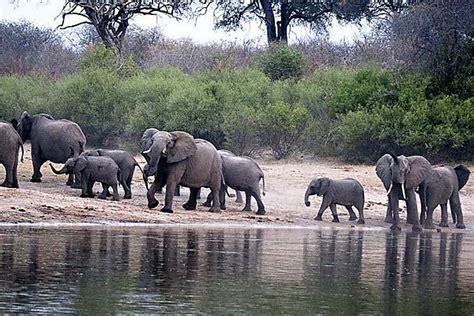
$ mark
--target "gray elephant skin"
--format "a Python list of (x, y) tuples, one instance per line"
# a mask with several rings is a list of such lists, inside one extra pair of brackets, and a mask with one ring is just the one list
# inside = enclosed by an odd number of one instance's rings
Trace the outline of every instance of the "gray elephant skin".
[(115, 161), (119, 167), (121, 172), (121, 184), (125, 192), (124, 199), (132, 199), (132, 193), (131, 186), (134, 173), (136, 167), (138, 167), (142, 173), (143, 179), (148, 192), (148, 182), (143, 170), (135, 159), (132, 154), (124, 150), (93, 149), (85, 152), (81, 155), (89, 156), (89, 157), (93, 156), (97, 157), (102, 156), (109, 157)]
[(305, 205), (310, 207), (309, 196), (314, 195), (323, 196), (323, 200), (315, 220), (321, 221), (324, 212), (329, 206), (331, 210), (333, 218), (333, 222), (340, 222), (337, 213), (337, 205), (344, 205), (350, 214), (349, 220), (355, 220), (357, 217), (352, 209), (352, 205), (359, 211), (359, 217), (358, 224), (365, 224), (365, 220), (363, 211), (365, 199), (364, 194), (364, 190), (361, 184), (357, 180), (349, 178), (338, 180), (329, 179), (324, 177), (315, 179), (310, 182), (305, 193)]
[(421, 231), (422, 229), (420, 225), (417, 208), (416, 195), (415, 190), (427, 177), (431, 168), (430, 162), (425, 158), (421, 156), (410, 156), (406, 157), (402, 155), (398, 157), (392, 154), (384, 154), (378, 161), (376, 165), (376, 174), (379, 177), (388, 193), (388, 206), (385, 221), (393, 224), (391, 227), (392, 230), (401, 230), (400, 226), (399, 211), (399, 199), (405, 199), (407, 207), (407, 222), (412, 225), (412, 231)]
[[(265, 215), (265, 208), (261, 198), (261, 193), (259, 183), (261, 179), (263, 182), (263, 194), (264, 196), (265, 186), (264, 174), (257, 162), (250, 158), (251, 157), (237, 156), (230, 152), (225, 150), (218, 150), (222, 160), (222, 170), (225, 184), (221, 188), (221, 204), (225, 209), (225, 195), (223, 191), (226, 190), (227, 186), (233, 189), (237, 192), (241, 191), (245, 192), (246, 198), (246, 202), (242, 211), (251, 211), (251, 199), (253, 196), (257, 203), (257, 215)], [(205, 204), (205, 205), (210, 206), (210, 199), (214, 196), (210, 194)]]
[(22, 151), (21, 161), (23, 161), (24, 151), (23, 147), (23, 143), (20, 136), (15, 129), (11, 124), (6, 122), (0, 121), (0, 163), (5, 167), (6, 177), (4, 182), (0, 185), (4, 187), (17, 188), (19, 187), (17, 173), (19, 158), (18, 158), (20, 147)]
[(150, 140), (144, 142), (150, 147), (141, 153), (149, 160), (148, 164), (144, 169), (146, 176), (155, 176), (155, 180), (147, 192), (148, 208), (155, 208), (159, 203), (155, 197), (155, 193), (166, 185), (165, 204), (161, 211), (163, 212), (172, 213), (173, 195), (178, 184), (190, 188), (190, 194), (189, 199), (182, 207), (187, 210), (194, 210), (197, 205), (197, 196), (200, 187), (209, 187), (214, 194), (214, 203), (209, 211), (216, 212), (220, 211), (219, 195), (222, 178), (222, 165), (220, 155), (212, 144), (202, 139), (196, 139), (191, 135), (185, 132), (180, 131), (170, 132), (153, 130), (151, 134), (149, 130), (146, 130), (143, 135), (152, 135)]
[(456, 225), (456, 228), (464, 229), (465, 227), (459, 194), (459, 190), (461, 190), (467, 182), (471, 173), (464, 165), (459, 165), (454, 168), (447, 166), (438, 166), (431, 168), (425, 181), (421, 183), (418, 192), (420, 196), (421, 204), (421, 208), (420, 221), (426, 229), (435, 229), (433, 222), (433, 213), (435, 208), (439, 205), (441, 206), (441, 221), (439, 224), (440, 227), (448, 227), (448, 223), (447, 204), (449, 200), (453, 221)]
[(56, 170), (52, 164), (49, 165), (55, 174), (71, 174), (80, 173), (81, 177), (81, 186), (82, 192), (81, 197), (94, 197), (93, 186), (95, 182), (101, 182), (102, 184), (103, 190), (99, 197), (101, 199), (106, 199), (109, 186), (113, 188), (113, 201), (119, 201), (118, 187), (118, 183), (121, 177), (119, 168), (115, 161), (109, 157), (89, 157), (80, 155), (81, 156), (68, 159), (61, 170)]
[[(31, 153), (34, 172), (30, 182), (41, 182), (42, 175), (40, 171), (41, 167), (47, 160), (56, 163), (65, 163), (67, 159), (78, 156), (84, 151), (84, 147), (86, 143), (86, 138), (78, 124), (68, 120), (56, 120), (51, 115), (43, 114), (31, 115), (25, 111), (22, 114), (18, 122), (12, 119), (12, 124), (16, 124), (18, 132), (24, 142), (30, 139), (31, 145)], [(73, 176), (71, 175), (67, 183), (69, 185), (73, 185)]]

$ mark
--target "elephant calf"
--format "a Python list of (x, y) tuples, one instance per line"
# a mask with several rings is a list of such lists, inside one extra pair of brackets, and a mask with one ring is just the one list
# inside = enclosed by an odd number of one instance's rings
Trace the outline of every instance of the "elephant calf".
[(101, 199), (106, 199), (108, 188), (112, 186), (113, 192), (113, 201), (119, 201), (118, 189), (117, 185), (121, 177), (119, 168), (115, 161), (109, 157), (94, 157), (80, 156), (73, 158), (69, 158), (66, 162), (61, 170), (57, 170), (50, 164), (52, 171), (56, 174), (69, 174), (80, 173), (81, 177), (81, 186), (82, 192), (81, 197), (94, 197), (93, 186), (95, 182), (101, 182), (102, 184), (103, 190), (99, 197)]
[(121, 184), (125, 192), (124, 199), (132, 199), (132, 194), (131, 185), (136, 165), (142, 173), (142, 174), (146, 189), (148, 190), (148, 183), (143, 170), (133, 156), (128, 152), (124, 150), (117, 150), (95, 149), (82, 154), (89, 157), (98, 157), (102, 156), (105, 157), (109, 157), (115, 161), (119, 167), (121, 172)]
[(358, 224), (365, 224), (364, 213), (363, 215), (364, 201), (364, 190), (361, 184), (357, 180), (348, 178), (341, 180), (334, 180), (327, 178), (319, 178), (311, 181), (305, 193), (305, 202), (306, 206), (310, 207), (309, 196), (316, 194), (319, 196), (323, 196), (323, 200), (315, 220), (322, 221), (322, 216), (327, 207), (330, 207), (333, 217), (333, 222), (339, 222), (336, 207), (337, 204), (345, 206), (350, 215), (349, 220), (355, 220), (357, 217), (352, 209), (352, 205), (356, 207), (359, 213), (359, 217)]
[(22, 156), (21, 161), (23, 161), (24, 150), (23, 147), (23, 143), (20, 136), (11, 124), (4, 122), (0, 122), (0, 163), (5, 167), (6, 176), (5, 180), (0, 186), (15, 188), (19, 188), (17, 176), (18, 160), (19, 149), (22, 148)]
[(441, 217), (440, 227), (448, 227), (447, 204), (449, 200), (453, 221), (456, 225), (456, 228), (464, 229), (465, 228), (459, 195), (459, 191), (467, 182), (471, 173), (464, 165), (459, 165), (455, 168), (444, 166), (432, 167), (424, 182), (420, 186), (418, 192), (420, 196), (421, 204), (420, 222), (428, 229), (434, 229), (433, 218), (434, 209), (439, 205), (441, 205), (442, 216)]
[[(242, 157), (230, 155), (219, 151), (222, 161), (222, 171), (224, 178), (225, 186), (221, 187), (221, 190), (225, 190), (227, 186), (235, 190), (245, 192), (246, 198), (246, 202), (243, 211), (251, 211), (251, 197), (254, 197), (257, 203), (257, 215), (265, 215), (265, 208), (261, 198), (260, 188), (259, 185), (260, 179), (263, 179), (263, 190), (265, 190), (265, 181), (263, 172), (257, 163), (251, 157)], [(221, 206), (225, 208), (225, 195), (222, 191), (220, 195), (221, 201)], [(205, 206), (210, 206), (212, 199), (212, 192), (208, 197)]]

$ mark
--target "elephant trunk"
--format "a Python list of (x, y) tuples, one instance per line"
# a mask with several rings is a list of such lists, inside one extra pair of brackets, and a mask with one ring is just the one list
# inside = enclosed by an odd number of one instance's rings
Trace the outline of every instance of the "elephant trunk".
[(51, 169), (52, 169), (53, 173), (57, 174), (57, 175), (61, 174), (65, 174), (66, 172), (66, 170), (64, 166), (60, 171), (59, 169), (59, 171), (55, 169), (53, 165), (51, 163), (49, 164)]
[(305, 204), (308, 208), (310, 205), (309, 196), (314, 195), (314, 194), (311, 189), (312, 188), (307, 188), (306, 193), (305, 191), (305, 195), (304, 202), (305, 200)]

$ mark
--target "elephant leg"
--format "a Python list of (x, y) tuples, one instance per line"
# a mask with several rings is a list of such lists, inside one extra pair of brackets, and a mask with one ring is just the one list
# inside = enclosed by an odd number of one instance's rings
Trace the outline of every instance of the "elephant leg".
[(399, 202), (397, 189), (399, 189), (400, 188), (394, 186), (389, 194), (389, 211), (388, 209), (387, 216), (390, 211), (391, 215), (393, 212), (393, 223), (390, 229), (394, 231), (400, 231), (401, 229), (400, 225), (399, 210)]
[(190, 193), (188, 201), (184, 204), (181, 206), (186, 210), (195, 210), (197, 205), (197, 199), (199, 188), (190, 188)]
[(406, 192), (407, 200), (406, 198), (407, 208), (408, 218), (411, 218), (412, 230), (415, 231), (419, 232), (423, 229), (422, 228), (420, 224), (419, 219), (417, 208), (416, 194), (413, 188), (409, 189), (407, 189)]
[(242, 211), (249, 212), (247, 211), (252, 211), (251, 208), (251, 193), (249, 191), (245, 191), (246, 201), (245, 205)]
[(86, 178), (86, 177), (83, 176), (81, 179), (81, 196), (79, 196), (84, 198), (89, 196), (88, 193), (88, 182)]
[(447, 207), (447, 203), (444, 203), (440, 205), (441, 209), (441, 220), (439, 224), (440, 227), (449, 227), (448, 222), (448, 216)]
[(157, 191), (162, 189), (162, 186), (159, 186), (156, 181), (154, 181), (149, 188), (147, 192), (148, 208), (152, 209), (153, 208), (157, 207), (159, 205), (159, 201), (155, 198), (155, 194)]
[(124, 199), (131, 199), (132, 197), (131, 190), (129, 186), (126, 181), (121, 181), (121, 184), (124, 190)]
[(118, 189), (118, 185), (119, 184), (115, 183), (111, 185), (113, 192), (113, 196), (112, 200), (114, 201), (118, 201), (120, 200), (119, 195)]
[(426, 218), (427, 207), (426, 202), (426, 191), (427, 189), (425, 185), (423, 184), (422, 183), (419, 187), (419, 194), (421, 203), (420, 216), (420, 223), (422, 226), (425, 222)]
[(322, 221), (322, 216), (324, 212), (330, 205), (331, 204), (326, 197), (325, 195), (324, 197), (317, 215), (314, 219), (318, 221)]
[(71, 186), (71, 188), (78, 189), (80, 188), (81, 180), (81, 174), (79, 173), (77, 173), (73, 175), (73, 182)]
[(68, 177), (68, 179), (66, 183), (67, 186), (72, 186), (74, 183), (74, 174), (69, 174)]
[(365, 224), (365, 219), (364, 215), (363, 206), (358, 206), (360, 207), (357, 207), (359, 215), (359, 220), (356, 222), (359, 224)]
[(33, 171), (33, 175), (31, 179), (31, 182), (41, 182), (42, 173), (40, 171), (42, 165), (45, 161), (41, 159), (39, 153), (34, 155), (32, 152)]
[(347, 210), (350, 216), (349, 219), (349, 221), (353, 221), (357, 219), (357, 217), (354, 211), (353, 212), (352, 206), (345, 206), (345, 207)]
[(198, 189), (197, 199), (201, 199), (201, 188)]
[(330, 204), (330, 208), (333, 218), (332, 222), (338, 223), (340, 222), (338, 216), (337, 211), (337, 207), (335, 203), (331, 203), (333, 204)]
[(460, 201), (459, 194), (458, 192), (454, 192), (451, 197), (449, 201), (450, 201), (450, 204), (451, 210), (454, 210), (456, 215), (456, 225), (455, 227), (460, 229), (464, 229), (466, 228), (464, 223), (462, 210)]
[[(219, 179), (215, 181), (211, 184), (210, 188), (212, 193), (213, 193), (213, 202), (211, 207), (209, 211), (212, 212), (220, 212), (221, 210), (221, 180), (219, 176)], [(226, 190), (222, 187), (222, 191)]]
[(424, 228), (427, 229), (435, 229), (435, 227), (433, 223), (433, 215), (435, 207), (428, 207), (427, 211), (426, 212), (426, 218), (424, 224)]
[(8, 161), (3, 164), (5, 169), (5, 179), (1, 186), (6, 187), (14, 187), (13, 184), (14, 180), (13, 173), (14, 166), (13, 162)]
[(212, 192), (210, 192), (207, 197), (205, 203), (204, 201), (203, 206), (207, 207), (211, 207), (212, 206), (213, 196)]
[(260, 191), (254, 188), (252, 191), (252, 195), (255, 199), (257, 203), (257, 207), (258, 206), (256, 214), (259, 215), (265, 215), (265, 208), (263, 203), (261, 199)]
[(180, 196), (180, 187), (181, 186), (177, 185), (174, 191), (174, 196)]
[(87, 192), (88, 196), (92, 198), (96, 196), (95, 195), (93, 191), (93, 187), (95, 183), (94, 181), (89, 180), (87, 186)]
[(243, 204), (243, 200), (241, 191), (235, 190), (236, 194), (236, 198), (235, 203), (241, 204), (242, 202)]
[(18, 177), (17, 173), (18, 169), (18, 159), (19, 161), (18, 155), (16, 155), (13, 166), (12, 175), (13, 180), (12, 185), (13, 188), (19, 188)]
[(391, 204), (391, 194), (388, 194), (388, 204), (387, 206), (385, 220), (383, 220), (387, 223), (389, 223), (393, 224), (394, 222), (394, 214), (392, 213)]
[(109, 191), (109, 185), (105, 183), (102, 183), (102, 187), (103, 189), (101, 193), (98, 198), (101, 199), (105, 200), (108, 195)]
[(174, 194), (176, 189), (177, 183), (173, 181), (167, 181), (166, 187), (165, 200), (165, 204), (164, 206), (161, 210), (161, 212), (169, 213), (173, 213), (172, 207)]
[(222, 186), (219, 193), (220, 209), (222, 210), (226, 210), (226, 192), (227, 188), (222, 188)]

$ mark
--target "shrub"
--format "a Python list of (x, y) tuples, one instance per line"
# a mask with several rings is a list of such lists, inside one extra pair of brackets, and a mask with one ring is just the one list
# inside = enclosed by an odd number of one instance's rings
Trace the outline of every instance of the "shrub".
[(304, 64), (303, 55), (298, 50), (284, 45), (279, 46), (274, 46), (266, 53), (261, 62), (261, 67), (264, 73), (272, 80), (297, 79), (302, 75)]

